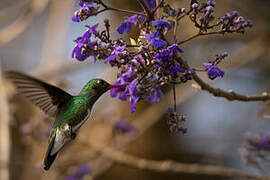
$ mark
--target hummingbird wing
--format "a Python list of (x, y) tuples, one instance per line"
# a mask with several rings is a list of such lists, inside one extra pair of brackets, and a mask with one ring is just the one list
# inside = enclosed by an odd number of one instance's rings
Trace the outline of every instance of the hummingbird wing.
[(14, 84), (19, 93), (26, 97), (29, 100), (43, 110), (44, 112), (53, 117), (55, 117), (59, 109), (73, 97), (72, 95), (71, 95), (59, 88), (32, 77), (18, 72), (11, 72), (11, 71), (6, 73), (8, 79), (12, 81)]

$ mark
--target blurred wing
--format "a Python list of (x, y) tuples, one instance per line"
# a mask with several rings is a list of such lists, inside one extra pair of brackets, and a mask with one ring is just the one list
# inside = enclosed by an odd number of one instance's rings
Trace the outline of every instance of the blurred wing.
[(43, 111), (51, 116), (55, 117), (59, 109), (64, 104), (69, 101), (72, 97), (71, 95), (64, 91), (52, 85), (46, 83), (34, 78), (24, 74), (16, 72), (7, 72), (6, 74), (8, 79), (12, 81), (16, 87), (19, 93), (26, 97), (28, 99), (33, 103), (42, 109)]

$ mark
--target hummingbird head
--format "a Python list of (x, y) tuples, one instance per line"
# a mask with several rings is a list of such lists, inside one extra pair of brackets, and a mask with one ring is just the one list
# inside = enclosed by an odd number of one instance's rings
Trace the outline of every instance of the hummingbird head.
[(82, 91), (87, 92), (102, 93), (107, 92), (105, 91), (109, 90), (110, 84), (104, 80), (102, 79), (93, 79), (89, 81), (84, 87)]
[(80, 93), (80, 94), (91, 93), (100, 94), (100, 95), (104, 93), (110, 89), (113, 88), (122, 88), (126, 86), (116, 85), (112, 85), (105, 81), (106, 80), (100, 79), (93, 79), (89, 81), (84, 87)]

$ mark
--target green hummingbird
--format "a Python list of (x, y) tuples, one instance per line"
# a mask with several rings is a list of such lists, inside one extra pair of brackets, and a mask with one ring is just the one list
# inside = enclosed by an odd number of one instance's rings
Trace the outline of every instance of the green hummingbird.
[(44, 169), (48, 170), (54, 161), (59, 151), (68, 143), (76, 137), (76, 134), (79, 129), (86, 121), (90, 115), (92, 107), (97, 100), (102, 95), (111, 88), (122, 88), (125, 86), (118, 85), (114, 86), (102, 79), (92, 79), (85, 85), (77, 96), (73, 96), (61, 89), (30, 76), (17, 72), (7, 72), (7, 78), (13, 82), (18, 92), (21, 94), (41, 109), (50, 116), (55, 117), (55, 120), (51, 129), (49, 138), (48, 147), (45, 157), (44, 162)]

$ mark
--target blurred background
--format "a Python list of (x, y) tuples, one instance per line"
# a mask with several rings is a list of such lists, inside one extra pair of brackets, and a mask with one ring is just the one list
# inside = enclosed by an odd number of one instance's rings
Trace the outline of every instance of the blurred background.
[[(48, 130), (53, 120), (20, 96), (15, 94), (14, 87), (1, 76), (0, 85), (0, 125), (1, 179), (63, 179), (75, 172), (83, 165), (89, 168), (85, 179), (111, 180), (115, 179), (148, 180), (171, 179), (206, 180), (227, 179), (218, 177), (175, 173), (149, 171), (115, 162), (107, 157), (94, 147), (88, 141), (98, 142), (117, 150), (142, 158), (154, 160), (170, 160), (188, 163), (198, 163), (227, 166), (249, 172), (258, 173), (255, 169), (249, 167), (244, 164), (239, 153), (243, 140), (243, 136), (246, 132), (261, 133), (268, 131), (270, 124), (269, 120), (259, 114), (263, 106), (266, 110), (262, 113), (267, 113), (267, 108), (263, 102), (230, 102), (222, 98), (215, 97), (192, 87), (192, 82), (177, 86), (177, 111), (187, 116), (187, 120), (183, 125), (188, 128), (188, 133), (184, 135), (170, 132), (167, 124), (166, 109), (172, 105), (172, 92), (169, 86), (164, 89), (165, 96), (159, 103), (150, 106), (146, 101), (138, 102), (135, 114), (130, 114), (128, 102), (124, 102), (110, 97), (108, 92), (101, 98), (93, 109), (92, 117), (81, 129), (76, 141), (62, 151), (58, 156), (50, 171), (46, 172), (42, 169), (43, 159), (47, 148)], [(85, 31), (84, 25), (98, 23), (102, 24), (105, 18), (111, 19), (112, 33), (113, 38), (120, 37), (115, 30), (127, 15), (123, 13), (108, 12), (80, 23), (70, 21), (74, 11), (78, 9), (77, 0), (0, 0), (0, 71), (4, 72), (10, 70), (24, 72), (61, 87), (73, 95), (79, 92), (83, 85), (91, 79), (101, 77), (112, 83), (116, 80), (116, 72), (102, 62), (94, 63), (91, 58), (83, 62), (79, 62), (71, 58), (71, 53), (75, 44), (73, 41)], [(184, 51), (183, 57), (193, 66), (197, 67), (206, 61), (225, 51), (229, 53), (229, 57), (222, 65), (226, 75), (220, 80), (208, 82), (213, 86), (245, 94), (258, 94), (269, 90), (270, 65), (269, 56), (270, 27), (269, 20), (270, 16), (269, 12), (270, 0), (255, 1), (251, 0), (224, 0), (217, 2), (215, 13), (217, 17), (236, 9), (240, 14), (254, 22), (254, 27), (245, 34), (202, 37), (181, 46)], [(107, 3), (116, 7), (140, 11), (140, 8), (136, 1), (108, 0)], [(197, 32), (187, 20), (183, 20), (180, 25), (178, 38), (182, 40)], [(130, 133), (121, 132), (113, 126), (119, 121), (124, 121), (132, 125), (136, 129)], [(172, 7), (188, 7), (190, 2), (186, 0), (170, 0)], [(133, 28), (131, 35), (134, 40), (138, 36), (138, 32)], [(207, 80), (206, 76), (202, 74), (203, 79)]]

